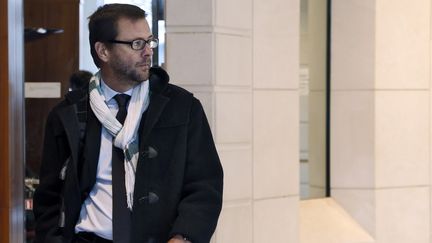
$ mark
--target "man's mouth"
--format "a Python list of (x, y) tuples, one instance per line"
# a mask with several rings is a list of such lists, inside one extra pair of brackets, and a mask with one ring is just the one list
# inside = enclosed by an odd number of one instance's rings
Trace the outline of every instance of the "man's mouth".
[(150, 68), (151, 65), (150, 62), (144, 62), (142, 63), (138, 63), (137, 66), (140, 67), (146, 67)]

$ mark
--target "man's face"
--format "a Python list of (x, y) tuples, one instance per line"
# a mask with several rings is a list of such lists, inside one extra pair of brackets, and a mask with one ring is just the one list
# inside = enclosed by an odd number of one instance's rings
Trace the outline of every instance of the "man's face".
[[(149, 77), (149, 72), (151, 65), (151, 59), (153, 52), (151, 48), (146, 44), (143, 50), (133, 50), (130, 45), (124, 44), (112, 44), (111, 53), (108, 63), (109, 69), (110, 67), (114, 75), (123, 80), (135, 82), (141, 82), (147, 80)], [(120, 18), (117, 26), (118, 30), (118, 34), (115, 40), (122, 41), (131, 41), (139, 39), (149, 40), (152, 36), (148, 23), (145, 19), (141, 19), (133, 21), (125, 18)]]

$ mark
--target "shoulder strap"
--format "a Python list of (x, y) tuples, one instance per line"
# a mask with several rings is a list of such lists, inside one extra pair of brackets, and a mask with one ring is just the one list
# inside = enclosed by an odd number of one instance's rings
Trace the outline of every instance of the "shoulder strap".
[(88, 95), (84, 95), (75, 105), (75, 111), (78, 118), (79, 123), (80, 135), (79, 133), (80, 139), (80, 149), (81, 149), (84, 143), (85, 131), (86, 133), (87, 117), (88, 99)]
[(66, 100), (68, 100), (73, 106), (78, 119), (80, 132), (79, 137), (80, 135), (80, 141), (82, 142), (85, 136), (86, 127), (87, 121), (88, 106), (89, 96), (88, 91), (88, 87), (82, 89), (76, 90), (69, 92), (65, 95)]

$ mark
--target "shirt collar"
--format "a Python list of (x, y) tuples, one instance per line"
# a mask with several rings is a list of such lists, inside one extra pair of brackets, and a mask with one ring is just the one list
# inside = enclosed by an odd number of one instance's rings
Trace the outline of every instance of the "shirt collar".
[[(101, 88), (103, 95), (105, 98), (106, 102), (108, 102), (116, 95), (120, 93), (112, 89), (101, 79)], [(130, 96), (132, 95), (133, 87), (122, 94), (126, 94)]]

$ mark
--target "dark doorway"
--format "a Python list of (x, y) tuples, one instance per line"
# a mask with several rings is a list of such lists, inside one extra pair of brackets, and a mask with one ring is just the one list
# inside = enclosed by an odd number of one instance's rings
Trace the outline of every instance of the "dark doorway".
[[(26, 170), (25, 193), (26, 201), (25, 205), (26, 213), (27, 242), (31, 242), (33, 233), (32, 202), (32, 196), (34, 189), (38, 183), (38, 173), (40, 165), (45, 122), (49, 112), (60, 100), (69, 89), (69, 78), (72, 73), (78, 70), (79, 66), (79, 0), (25, 0), (24, 5), (25, 47), (25, 79), (26, 87), (33, 87), (32, 91), (26, 92), (25, 107), (25, 126)], [(38, 86), (43, 83), (48, 87), (57, 87), (52, 90)], [(49, 92), (47, 96), (38, 96), (38, 94)]]

